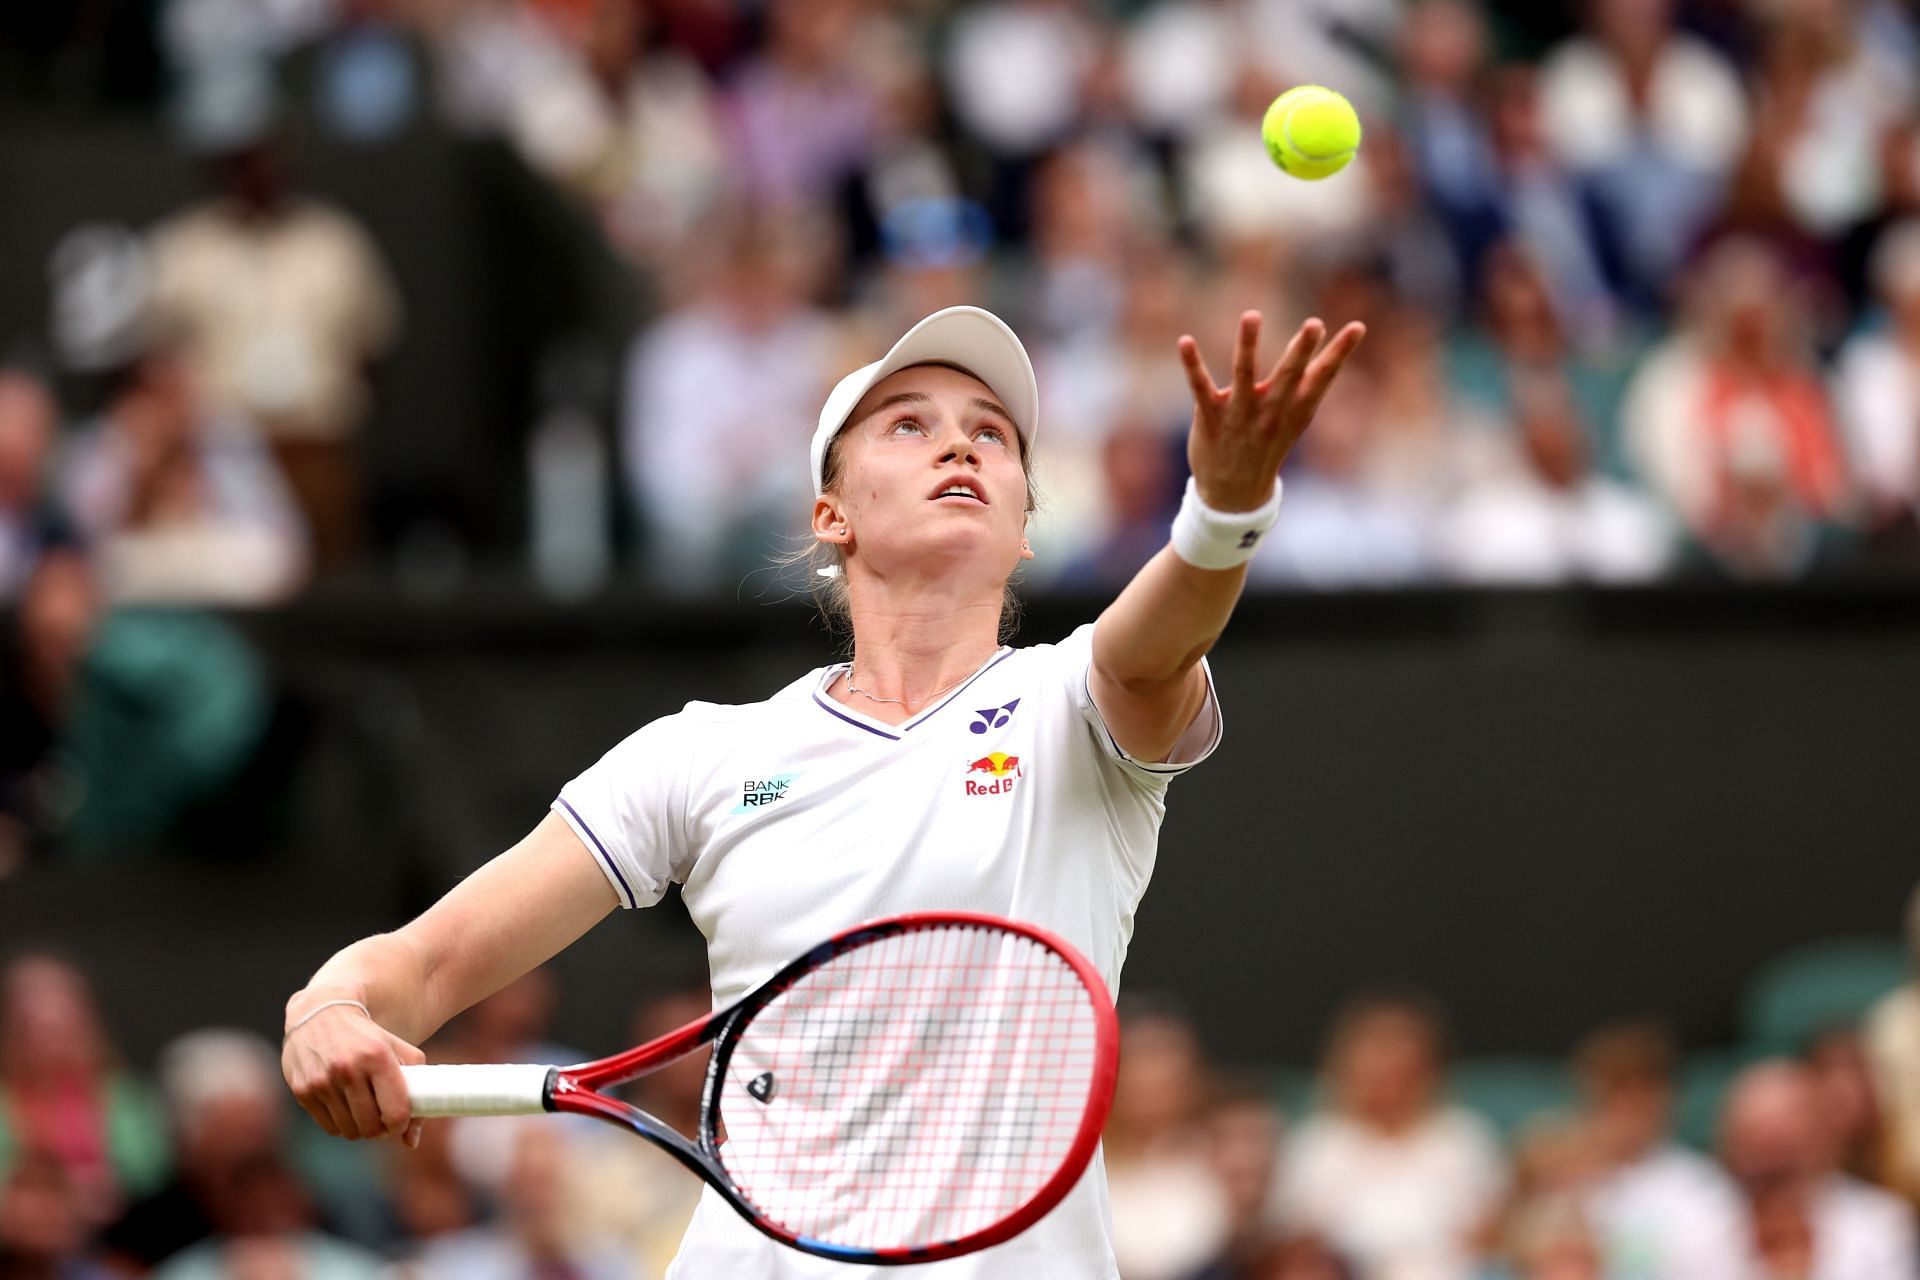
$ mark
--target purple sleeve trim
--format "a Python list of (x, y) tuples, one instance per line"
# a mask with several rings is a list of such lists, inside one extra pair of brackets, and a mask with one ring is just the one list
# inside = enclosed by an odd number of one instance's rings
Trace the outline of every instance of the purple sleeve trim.
[(556, 798), (556, 803), (565, 809), (579, 827), (589, 838), (592, 847), (606, 872), (614, 879), (623, 895), (629, 909), (637, 908), (637, 901), (630, 887), (613, 859), (595, 832), (574, 807), (562, 796)]
[[(1186, 772), (1202, 762), (1218, 743), (1217, 730), (1214, 741), (1200, 757), (1190, 761), (1176, 763), (1140, 761), (1124, 750), (1113, 736), (1091, 694), (1090, 671), (1082, 678), (1088, 705), (1092, 708), (1100, 729), (1118, 759), (1143, 772), (1170, 777)], [(1217, 696), (1208, 669), (1208, 703), (1217, 704)], [(1203, 703), (1202, 714), (1208, 709)]]

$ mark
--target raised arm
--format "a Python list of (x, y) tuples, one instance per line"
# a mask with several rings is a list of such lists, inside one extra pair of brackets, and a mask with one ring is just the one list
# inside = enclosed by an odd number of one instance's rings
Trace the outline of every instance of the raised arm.
[[(1244, 586), (1246, 567), (1200, 568), (1184, 559), (1171, 543), (1151, 559), (1096, 621), (1089, 692), (1117, 743), (1131, 755), (1146, 760), (1164, 760), (1203, 704), (1206, 686), (1198, 664), (1221, 635)], [(1187, 446), (1194, 496), (1214, 514), (1255, 513), (1273, 500), (1279, 467), (1308, 425), (1323, 394), (1364, 335), (1364, 326), (1348, 323), (1330, 342), (1319, 319), (1305, 321), (1265, 379), (1254, 380), (1261, 315), (1250, 310), (1240, 318), (1229, 388), (1216, 386), (1192, 336), (1183, 336), (1177, 344), (1196, 405)]]
[(327, 1132), (351, 1139), (405, 1134), (417, 1142), (399, 1066), (425, 1060), (417, 1045), (451, 1017), (549, 959), (604, 918), (619, 902), (595, 860), (566, 822), (550, 812), (528, 836), (462, 881), (419, 917), (399, 929), (355, 942), (331, 957), (287, 1003), (283, 1072), (301, 1104)]

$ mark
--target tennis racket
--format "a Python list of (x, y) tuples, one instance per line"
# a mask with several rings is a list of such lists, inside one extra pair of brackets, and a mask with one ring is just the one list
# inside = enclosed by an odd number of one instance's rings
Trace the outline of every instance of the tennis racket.
[[(927, 1262), (979, 1250), (1011, 1238), (1047, 1214), (1077, 1182), (1092, 1156), (1113, 1097), (1119, 1037), (1111, 999), (1097, 971), (1067, 944), (1037, 928), (984, 915), (931, 912), (898, 916), (852, 928), (812, 948), (734, 1005), (623, 1053), (581, 1065), (454, 1065), (402, 1067), (416, 1117), (562, 1112), (587, 1115), (631, 1130), (661, 1147), (717, 1190), (751, 1224), (782, 1244), (838, 1261), (881, 1265)], [(603, 1092), (712, 1043), (696, 1136), (684, 1136), (642, 1110)]]

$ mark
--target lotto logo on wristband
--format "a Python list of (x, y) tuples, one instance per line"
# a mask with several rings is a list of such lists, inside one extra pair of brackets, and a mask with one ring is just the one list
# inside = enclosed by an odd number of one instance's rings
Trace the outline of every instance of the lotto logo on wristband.
[(1238, 545), (1241, 550), (1249, 550), (1255, 547), (1262, 535), (1260, 531), (1250, 530), (1242, 535)]

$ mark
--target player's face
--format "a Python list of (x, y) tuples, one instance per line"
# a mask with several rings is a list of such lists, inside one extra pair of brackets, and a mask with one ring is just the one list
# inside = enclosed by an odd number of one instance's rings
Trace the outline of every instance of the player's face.
[(945, 575), (975, 577), (997, 590), (1021, 558), (1031, 557), (1023, 542), (1028, 492), (1016, 428), (1001, 402), (983, 382), (951, 366), (923, 365), (901, 370), (878, 382), (856, 407), (839, 440), (840, 469), (833, 491), (816, 506), (815, 533), (831, 534), (839, 523), (847, 526), (849, 559), (883, 575), (914, 564)]

